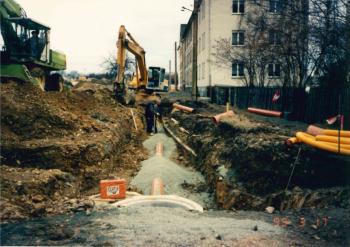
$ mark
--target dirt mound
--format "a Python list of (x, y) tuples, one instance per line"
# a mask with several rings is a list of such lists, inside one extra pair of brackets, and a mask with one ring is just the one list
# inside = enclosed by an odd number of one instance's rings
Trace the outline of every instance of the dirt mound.
[[(177, 111), (168, 116), (177, 121), (167, 121), (172, 130), (191, 147), (196, 151), (197, 157), (187, 155), (195, 166), (206, 176), (209, 185), (216, 194), (218, 204), (223, 208), (250, 209), (262, 210), (267, 206), (272, 205), (276, 208), (281, 209), (309, 207), (321, 207), (332, 206), (350, 207), (349, 196), (350, 192), (347, 176), (350, 162), (348, 158), (331, 154), (302, 145), (299, 162), (297, 162), (289, 188), (299, 187), (303, 188), (301, 192), (295, 190), (284, 193), (298, 150), (298, 146), (287, 147), (284, 143), (287, 138), (294, 135), (297, 128), (306, 128), (297, 123), (292, 124), (281, 119), (266, 120), (238, 111), (235, 117), (224, 121), (217, 125), (213, 123), (210, 117), (224, 111), (224, 107), (203, 103), (181, 102), (188, 106), (196, 107), (197, 114), (188, 114)], [(181, 132), (181, 128), (187, 130)]]
[[(35, 173), (29, 171), (34, 168), (39, 169), (40, 173), (54, 169), (67, 174), (75, 178), (71, 185), (76, 188), (73, 194), (66, 191), (61, 195), (67, 193), (64, 197), (71, 197), (89, 192), (97, 192), (98, 180), (110, 177), (124, 177), (128, 179), (139, 169), (139, 162), (145, 158), (146, 152), (142, 147), (142, 143), (144, 135), (143, 131), (142, 109), (133, 108), (139, 131), (135, 129), (130, 109), (116, 103), (112, 96), (114, 94), (106, 86), (83, 83), (77, 88), (71, 91), (57, 92), (43, 92), (33, 85), (12, 83), (0, 84), (1, 96), (1, 164), (10, 167), (21, 169), (29, 178), (42, 181), (42, 177), (36, 178)], [(11, 197), (11, 201), (22, 200), (33, 194), (43, 195), (44, 192), (36, 189), (30, 184), (23, 195), (10, 195), (9, 191), (13, 191), (16, 187), (16, 178), (12, 176), (7, 176), (11, 173), (3, 173), (0, 178), (8, 185), (0, 191), (5, 195), (3, 199)], [(38, 184), (38, 188), (44, 185)]]

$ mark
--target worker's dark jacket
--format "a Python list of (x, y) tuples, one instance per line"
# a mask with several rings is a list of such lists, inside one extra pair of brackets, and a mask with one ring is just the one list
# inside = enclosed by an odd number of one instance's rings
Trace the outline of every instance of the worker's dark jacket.
[(158, 106), (156, 104), (152, 103), (148, 103), (145, 110), (145, 114), (147, 125), (147, 132), (150, 133), (154, 130), (156, 132), (157, 132), (155, 124), (155, 120), (156, 115), (160, 115)]

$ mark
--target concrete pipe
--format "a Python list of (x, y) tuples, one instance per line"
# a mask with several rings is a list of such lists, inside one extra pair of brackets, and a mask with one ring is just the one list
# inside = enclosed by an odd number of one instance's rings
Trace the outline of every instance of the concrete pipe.
[(217, 124), (224, 118), (229, 117), (234, 117), (235, 115), (233, 111), (231, 110), (229, 111), (228, 111), (224, 113), (219, 114), (213, 117), (212, 118), (213, 122)]
[(163, 143), (160, 143), (160, 142), (156, 144), (155, 150), (155, 154), (158, 156), (163, 156), (164, 148)]
[(185, 106), (175, 103), (173, 105), (174, 108), (187, 112), (192, 113), (194, 112), (194, 109), (189, 107)]
[(163, 179), (158, 178), (154, 178), (152, 182), (151, 193), (151, 195), (164, 195), (164, 184), (162, 180)]

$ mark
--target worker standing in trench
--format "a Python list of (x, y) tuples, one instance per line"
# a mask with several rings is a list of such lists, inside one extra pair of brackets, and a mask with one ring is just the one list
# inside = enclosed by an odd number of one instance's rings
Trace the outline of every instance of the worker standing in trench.
[(157, 119), (161, 119), (160, 100), (158, 100), (154, 102), (150, 102), (146, 105), (145, 112), (146, 121), (147, 129), (147, 133), (150, 133), (148, 134), (153, 135), (158, 132), (157, 127)]

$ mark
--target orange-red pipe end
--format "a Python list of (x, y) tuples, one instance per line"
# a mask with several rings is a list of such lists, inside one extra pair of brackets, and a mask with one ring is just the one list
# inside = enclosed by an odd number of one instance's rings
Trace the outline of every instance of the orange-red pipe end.
[(162, 180), (163, 179), (158, 178), (154, 178), (152, 182), (151, 195), (164, 195), (164, 184)]
[(262, 109), (249, 107), (248, 110), (248, 112), (254, 113), (266, 116), (276, 117), (280, 117), (282, 116), (282, 112), (278, 111), (274, 111)]
[(164, 148), (163, 143), (160, 142), (156, 144), (155, 150), (155, 154), (158, 156), (163, 156), (164, 150)]
[(217, 124), (224, 118), (227, 117), (231, 117), (235, 116), (234, 112), (231, 110), (229, 111), (228, 111), (224, 113), (219, 114), (213, 117), (212, 118), (213, 122)]
[(194, 112), (194, 108), (189, 107), (185, 106), (175, 103), (173, 105), (174, 108), (187, 112), (192, 113)]

